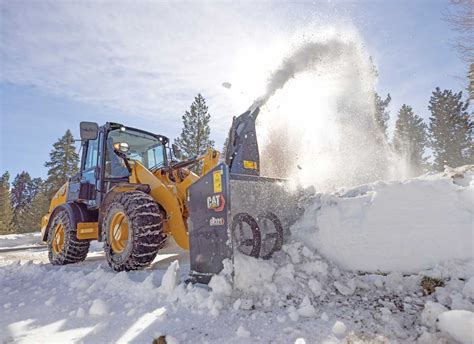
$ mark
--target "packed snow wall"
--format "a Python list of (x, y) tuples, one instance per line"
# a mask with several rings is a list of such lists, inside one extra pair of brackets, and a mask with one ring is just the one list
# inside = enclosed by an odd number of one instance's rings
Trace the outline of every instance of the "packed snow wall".
[(464, 167), (448, 170), (441, 174), (425, 175), (417, 178), (396, 182), (377, 182), (330, 194), (319, 194), (307, 204), (305, 213), (292, 228), (293, 235), (344, 269), (377, 272), (388, 272), (395, 271), (409, 273), (432, 267), (441, 262), (457, 259), (472, 259), (474, 254), (474, 166), (470, 165)]

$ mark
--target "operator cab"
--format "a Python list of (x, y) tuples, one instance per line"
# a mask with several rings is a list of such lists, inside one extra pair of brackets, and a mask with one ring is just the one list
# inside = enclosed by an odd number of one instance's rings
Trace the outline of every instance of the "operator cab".
[(130, 175), (130, 167), (129, 162), (138, 161), (151, 171), (168, 166), (171, 155), (171, 151), (168, 146), (169, 139), (164, 136), (155, 134), (135, 128), (127, 127), (121, 124), (109, 122), (100, 127), (96, 123), (88, 122), (81, 122), (80, 129), (82, 144), (82, 155), (80, 172), (71, 178), (68, 198), (80, 200), (90, 208), (98, 208), (103, 198), (111, 188), (120, 183), (127, 182)]
[(106, 160), (105, 167), (105, 177), (111, 178), (122, 177), (128, 177), (130, 168), (127, 165), (129, 161), (138, 161), (150, 170), (155, 170), (164, 167), (168, 165), (168, 158), (166, 148), (168, 141), (166, 137), (149, 133), (144, 131), (132, 128), (121, 126), (120, 128), (116, 128), (109, 131), (106, 139), (105, 156)]

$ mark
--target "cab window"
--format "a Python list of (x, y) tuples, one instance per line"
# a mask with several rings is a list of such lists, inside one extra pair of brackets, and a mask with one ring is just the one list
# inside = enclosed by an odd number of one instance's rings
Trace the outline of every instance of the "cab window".
[[(113, 153), (113, 145), (119, 143), (127, 143), (129, 147), (129, 151), (126, 154), (128, 160), (137, 161), (143, 164), (147, 169), (151, 169), (166, 166), (166, 154), (164, 145), (160, 139), (150, 134), (129, 128), (123, 128), (119, 129), (113, 130), (108, 134), (107, 143), (106, 166), (106, 177), (122, 177), (129, 174), (125, 167), (123, 160)], [(116, 160), (116, 163), (115, 163), (111, 160)]]
[(148, 168), (157, 167), (161, 167), (163, 166), (165, 162), (164, 153), (163, 149), (161, 145), (154, 147), (147, 150), (147, 155), (145, 159), (144, 158), (144, 162)]
[(97, 139), (95, 140), (89, 140), (88, 145), (86, 157), (84, 168), (84, 170), (87, 170), (93, 168), (97, 166), (98, 156), (98, 141)]

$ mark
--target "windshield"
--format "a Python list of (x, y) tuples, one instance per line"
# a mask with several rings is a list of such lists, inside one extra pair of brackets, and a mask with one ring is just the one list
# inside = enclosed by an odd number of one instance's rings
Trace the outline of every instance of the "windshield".
[(151, 135), (136, 130), (125, 128), (120, 128), (122, 129), (111, 130), (108, 136), (108, 140), (113, 140), (112, 144), (119, 143), (127, 143), (129, 146), (129, 152), (126, 154), (128, 159), (141, 162), (146, 168), (150, 169), (156, 167), (163, 167), (166, 163), (166, 159), (164, 146), (159, 139)]

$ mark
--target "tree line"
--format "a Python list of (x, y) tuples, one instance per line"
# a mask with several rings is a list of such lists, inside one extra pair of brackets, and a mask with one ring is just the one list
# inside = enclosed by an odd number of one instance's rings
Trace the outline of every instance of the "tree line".
[(54, 144), (49, 159), (44, 166), (48, 168), (47, 177), (44, 181), (42, 178), (32, 178), (28, 172), (24, 171), (16, 175), (14, 179), (10, 182), (10, 175), (8, 171), (4, 172), (0, 178), (0, 234), (29, 232), (38, 230), (40, 225), (41, 217), (47, 213), (51, 199), (59, 188), (67, 181), (69, 177), (78, 172), (79, 156), (75, 151), (74, 138), (70, 130), (67, 130), (65, 134)]
[[(397, 114), (393, 136), (390, 142), (392, 149), (413, 168), (413, 174), (417, 175), (430, 171), (443, 171), (445, 165), (455, 167), (474, 163), (474, 123), (473, 114), (469, 112), (469, 99), (464, 100), (462, 91), (456, 93), (451, 90), (442, 90), (438, 87), (433, 91), (429, 101), (428, 108), (430, 116), (426, 124), (419, 115), (414, 113), (413, 107), (404, 103)], [(375, 117), (378, 128), (388, 141), (387, 126), (390, 116), (387, 108), (391, 100), (390, 94), (384, 100), (376, 93), (375, 100)]]
[[(469, 100), (463, 100), (462, 92), (435, 88), (430, 98), (428, 108), (431, 114), (427, 123), (415, 113), (410, 105), (405, 104), (399, 109), (392, 139), (390, 143), (394, 151), (406, 159), (407, 163), (415, 169), (415, 174), (420, 174), (431, 170), (442, 171), (445, 165), (453, 167), (474, 163), (474, 151), (473, 136), (474, 126), (473, 115), (468, 112)], [(24, 171), (16, 175), (12, 182), (8, 172), (4, 172), (0, 179), (0, 234), (34, 231), (38, 229), (41, 218), (48, 210), (50, 201), (56, 192), (70, 177), (78, 172), (79, 156), (75, 151), (74, 138), (69, 129), (55, 144), (44, 166), (48, 168), (47, 179), (32, 178), (28, 172)], [(204, 97), (198, 93), (188, 111), (182, 115), (183, 128), (178, 138), (173, 142), (182, 149), (183, 159), (204, 154), (208, 147), (213, 147), (215, 142), (211, 140), (210, 121), (211, 117)], [(375, 93), (375, 121), (379, 131), (386, 141), (388, 141), (388, 123), (390, 116), (388, 109), (391, 99), (389, 93), (384, 99)], [(432, 160), (427, 152), (429, 148), (432, 153)], [(199, 172), (199, 165), (195, 170)]]

